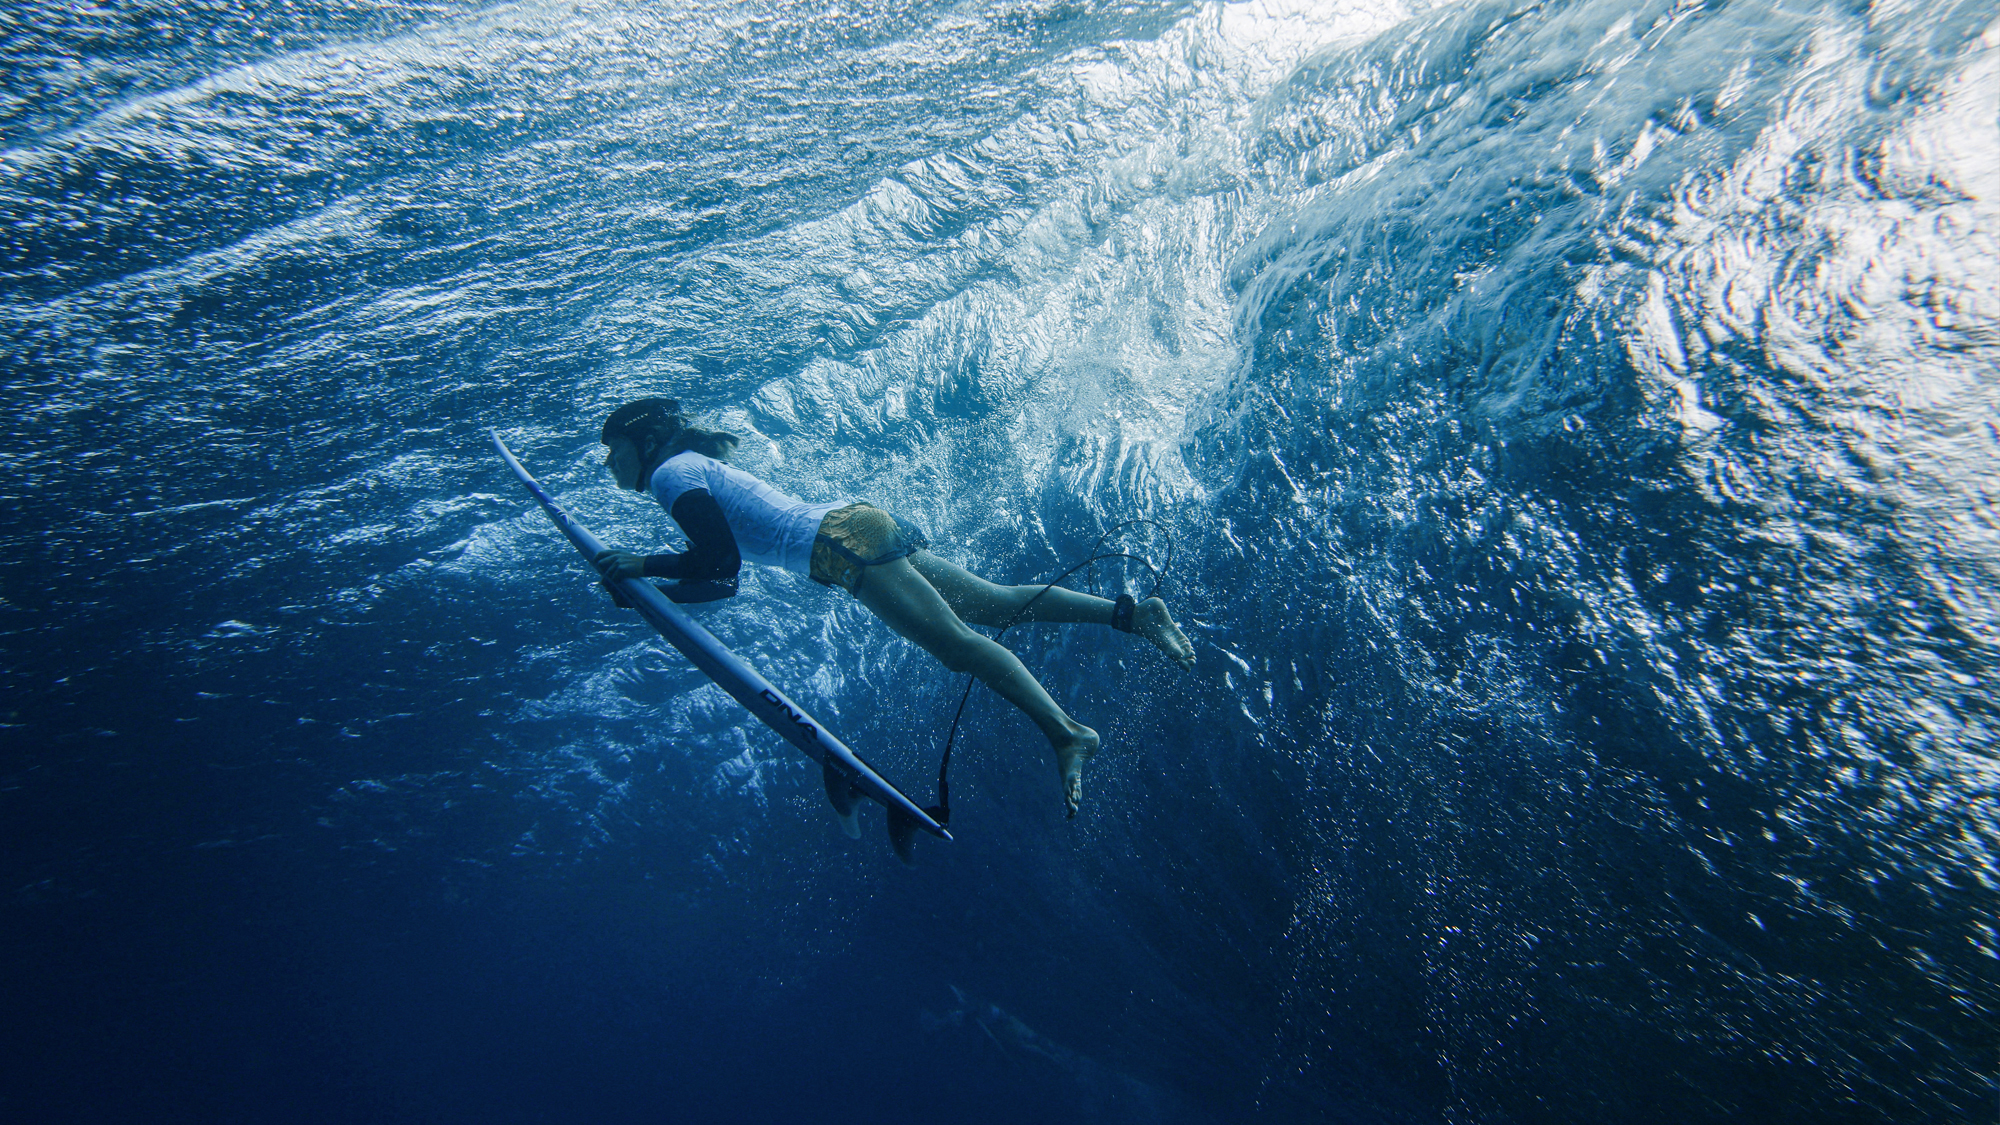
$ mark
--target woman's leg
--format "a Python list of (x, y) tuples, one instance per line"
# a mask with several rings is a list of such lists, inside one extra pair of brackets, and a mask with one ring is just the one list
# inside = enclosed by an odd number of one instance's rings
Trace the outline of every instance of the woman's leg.
[[(919, 551), (908, 560), (964, 622), (997, 628), (1019, 621), (1066, 622), (1111, 625), (1115, 602), (1060, 587), (1028, 586), (1001, 586), (979, 577), (929, 551)], [(1194, 663), (1194, 651), (1161, 599), (1149, 598), (1135, 609), (1133, 631), (1156, 645), (1174, 661), (1190, 669)]]
[(1026, 606), (1026, 613), (1018, 621), (1072, 622), (1110, 625), (1115, 602), (1055, 586), (1037, 600), (1042, 586), (1001, 586), (976, 575), (928, 551), (920, 551), (909, 559), (917, 571), (928, 581), (964, 622), (996, 628), (1010, 624)]
[(954, 672), (971, 673), (1025, 713), (1048, 737), (1057, 754), (1067, 810), (1073, 817), (1081, 800), (1081, 771), (1100, 743), (1095, 731), (1074, 721), (1054, 701), (1013, 653), (965, 625), (935, 587), (905, 558), (866, 568), (854, 596), (899, 634), (933, 654)]

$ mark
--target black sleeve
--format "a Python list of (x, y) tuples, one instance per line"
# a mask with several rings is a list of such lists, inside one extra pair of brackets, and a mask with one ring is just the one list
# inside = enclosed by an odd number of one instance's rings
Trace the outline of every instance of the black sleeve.
[(721, 508), (709, 492), (703, 489), (693, 489), (682, 494), (675, 502), (670, 513), (689, 539), (690, 547), (686, 552), (646, 556), (643, 574), (649, 577), (688, 581), (733, 582), (741, 566), (740, 552)]

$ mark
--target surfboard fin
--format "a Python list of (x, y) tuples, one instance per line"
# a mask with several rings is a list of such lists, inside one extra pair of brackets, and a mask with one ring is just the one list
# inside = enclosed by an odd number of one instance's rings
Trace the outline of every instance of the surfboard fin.
[(823, 764), (823, 779), (826, 791), (844, 833), (851, 839), (859, 839), (861, 834), (856, 814), (857, 799), (863, 795), (861, 789), (855, 785), (850, 777), (828, 762)]
[(891, 844), (898, 858), (908, 865), (914, 865), (913, 843), (920, 823), (913, 817), (896, 809), (889, 809), (888, 814), (888, 830)]

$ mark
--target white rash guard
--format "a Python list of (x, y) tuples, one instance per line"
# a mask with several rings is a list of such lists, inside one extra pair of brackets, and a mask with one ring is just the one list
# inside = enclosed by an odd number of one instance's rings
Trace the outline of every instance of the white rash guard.
[(650, 491), (669, 514), (682, 493), (697, 489), (707, 490), (721, 508), (743, 560), (779, 567), (804, 575), (809, 574), (812, 548), (822, 518), (843, 503), (808, 504), (784, 494), (747, 472), (688, 450), (663, 462), (649, 478)]

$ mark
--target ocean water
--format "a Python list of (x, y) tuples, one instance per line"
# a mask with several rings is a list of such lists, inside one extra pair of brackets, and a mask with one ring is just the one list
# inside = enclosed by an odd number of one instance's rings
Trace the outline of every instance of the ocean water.
[[(601, 0), (514, 3), (26, 3), (0, 11), (0, 683), (0, 1120), (27, 1122), (1995, 1122), (2000, 1096), (2000, 11), (1988, 2), (1742, 0), (1257, 2)], [(954, 835), (897, 864), (873, 809), (847, 841), (807, 763), (603, 595), (490, 450), (491, 428), (607, 539), (641, 551), (677, 541), (660, 510), (610, 484), (594, 436), (609, 407), (669, 393), (746, 438), (738, 462), (805, 499), (867, 498), (923, 524), (940, 553), (1002, 582), (1047, 579), (1107, 541), (1156, 561), (1200, 656), (1184, 674), (1133, 638), (1083, 626), (1019, 627), (1006, 637), (1066, 707), (1105, 736), (1072, 822), (1035, 729), (988, 692), (974, 692), (954, 758)], [(924, 803), (960, 683), (839, 593), (767, 570), (699, 619)], [(1105, 563), (1076, 582), (1145, 592), (1142, 568)]]

